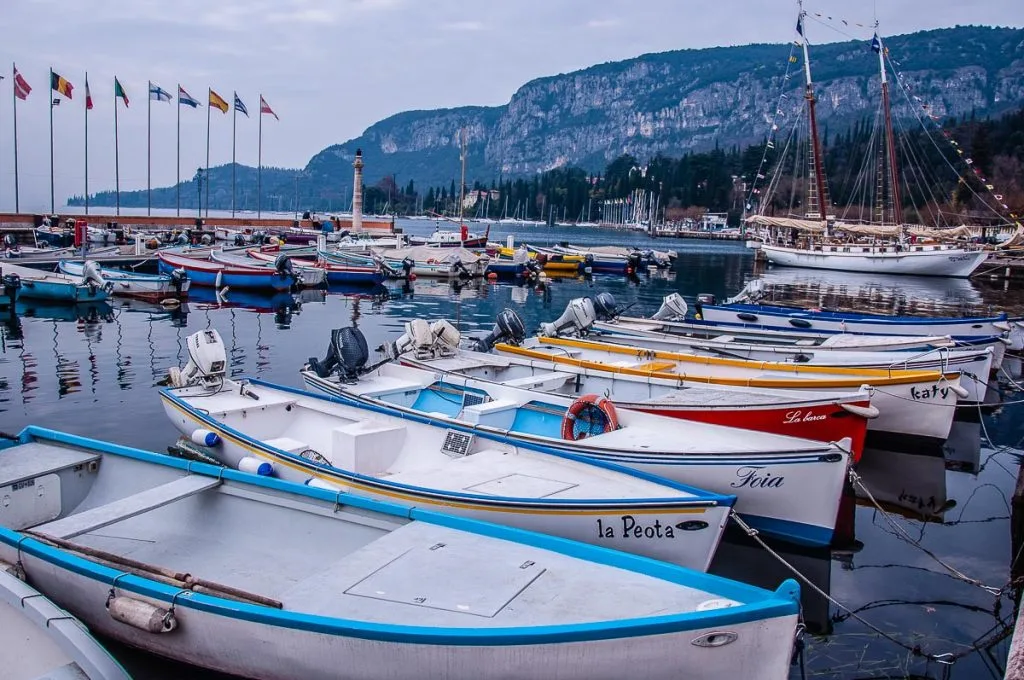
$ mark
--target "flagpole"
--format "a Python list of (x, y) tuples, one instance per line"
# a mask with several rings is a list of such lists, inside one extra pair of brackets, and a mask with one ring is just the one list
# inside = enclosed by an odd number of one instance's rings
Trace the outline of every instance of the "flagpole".
[(116, 208), (116, 215), (120, 216), (120, 196), (119, 173), (119, 154), (118, 131), (118, 119), (117, 88), (118, 82), (115, 76), (115, 99), (114, 103), (115, 141), (115, 186)]
[(210, 192), (209, 171), (209, 160), (210, 138), (210, 105), (212, 90), (212, 88), (208, 88), (207, 124), (206, 147), (206, 165), (205, 176), (207, 185), (206, 188), (205, 214), (208, 219), (209, 194)]
[(18, 145), (17, 122), (17, 84), (16, 77), (17, 73), (16, 66), (12, 61), (12, 75), (13, 85), (12, 89), (13, 111), (14, 143), (14, 170), (15, 192), (15, 214), (20, 212), (19, 200)]
[(50, 182), (51, 204), (51, 216), (55, 210), (54, 187), (54, 154), (53, 131), (53, 103), (54, 99), (52, 86), (53, 80), (53, 72), (51, 67), (50, 72), (50, 82), (51, 88), (49, 92), (49, 99), (50, 103), (49, 110), (50, 138)]
[(181, 87), (179, 82), (178, 84), (177, 120), (177, 165), (176, 200), (176, 216), (180, 217), (180, 192), (181, 188), (180, 167), (180, 109), (181, 103), (180, 99)]
[(88, 178), (89, 163), (88, 162), (88, 123), (89, 101), (88, 75), (86, 71), (85, 75), (86, 91), (85, 120), (84, 125), (85, 144), (84, 165), (85, 174), (84, 185), (84, 200), (85, 214), (89, 215), (89, 201)]
[(262, 164), (262, 132), (263, 100), (261, 93), (259, 105), (260, 111), (258, 117), (258, 176), (257, 199), (257, 218), (260, 219), (261, 215), (261, 186)]
[(147, 81), (148, 85), (147, 98), (147, 215), (151, 215), (151, 117), (152, 85), (151, 81)]
[(236, 174), (235, 162), (236, 158), (236, 133), (237, 111), (237, 92), (233, 92), (234, 100), (232, 107), (233, 118), (232, 129), (232, 210), (232, 217), (235, 217), (235, 209), (236, 205), (235, 200)]

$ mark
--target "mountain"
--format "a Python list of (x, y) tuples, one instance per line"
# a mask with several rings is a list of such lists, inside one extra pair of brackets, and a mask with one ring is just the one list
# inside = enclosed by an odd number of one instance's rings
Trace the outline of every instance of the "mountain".
[[(507, 105), (402, 112), (370, 126), (361, 136), (322, 150), (309, 161), (300, 189), (300, 204), (327, 207), (351, 196), (352, 161), (356, 150), (362, 148), (367, 185), (396, 173), (402, 186), (411, 179), (419, 186), (446, 186), (459, 175), (458, 129), (467, 128), (467, 177), (485, 181), (572, 165), (596, 172), (621, 154), (630, 153), (642, 162), (657, 154), (677, 157), (687, 152), (760, 142), (767, 134), (777, 107), (789, 115), (802, 105), (802, 60), (791, 44), (760, 44), (651, 54), (531, 81), (515, 92)], [(905, 80), (938, 117), (992, 116), (1024, 103), (1024, 29), (963, 26), (887, 38), (886, 44)], [(811, 47), (811, 58), (822, 126), (835, 133), (846, 129), (855, 121), (876, 115), (878, 103), (878, 60), (866, 41), (852, 41)], [(906, 122), (921, 112), (920, 105), (895, 86), (893, 98), (894, 117)]]

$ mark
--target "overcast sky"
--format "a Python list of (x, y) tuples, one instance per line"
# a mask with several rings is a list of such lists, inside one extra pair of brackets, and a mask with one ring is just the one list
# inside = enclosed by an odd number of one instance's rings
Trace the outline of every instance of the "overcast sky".
[[(84, 75), (88, 71), (95, 107), (89, 116), (90, 190), (114, 188), (113, 117), (113, 77), (117, 74), (132, 100), (129, 111), (120, 110), (121, 190), (145, 188), (147, 79), (175, 94), (178, 82), (205, 105), (208, 86), (229, 100), (236, 89), (249, 110), (251, 118), (238, 117), (237, 160), (256, 165), (258, 100), (261, 91), (282, 120), (264, 117), (263, 164), (298, 168), (324, 146), (355, 137), (377, 120), (403, 110), (506, 103), (515, 90), (530, 79), (651, 52), (755, 42), (785, 42), (794, 36), (796, 5), (789, 0), (646, 0), (525, 0), (509, 1), (421, 0), (3, 0), (0, 15), (0, 115), (0, 210), (13, 209), (13, 165), (10, 64), (13, 60), (34, 90), (26, 102), (18, 102), (21, 210), (49, 209), (48, 71), (50, 67), (74, 84), (73, 100), (54, 109), (57, 202), (83, 190)], [(1024, 4), (1017, 0), (891, 0), (877, 4), (883, 32), (889, 35), (960, 24), (1022, 25)], [(808, 0), (806, 10), (832, 16), (833, 22), (809, 21), (808, 33), (812, 43), (870, 37), (870, 28), (845, 27), (837, 21), (872, 23), (872, 3)], [(152, 102), (153, 187), (175, 182), (175, 104)], [(206, 106), (181, 110), (182, 176), (188, 179), (205, 160)], [(231, 117), (213, 109), (210, 164), (215, 166), (231, 160)]]

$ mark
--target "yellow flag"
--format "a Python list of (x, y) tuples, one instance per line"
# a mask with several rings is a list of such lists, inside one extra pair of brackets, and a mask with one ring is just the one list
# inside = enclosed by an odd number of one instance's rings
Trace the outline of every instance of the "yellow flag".
[(223, 113), (227, 113), (229, 106), (227, 102), (211, 89), (209, 91), (209, 106), (220, 109)]

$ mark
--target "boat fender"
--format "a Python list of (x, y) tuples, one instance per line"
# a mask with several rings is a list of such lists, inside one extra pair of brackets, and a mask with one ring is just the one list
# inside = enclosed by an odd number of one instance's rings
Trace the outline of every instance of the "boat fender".
[(239, 471), (260, 476), (265, 476), (270, 477), (274, 476), (275, 471), (272, 463), (250, 456), (245, 456), (240, 459), (237, 466)]
[(220, 436), (215, 432), (205, 429), (195, 429), (190, 435), (190, 440), (194, 443), (202, 446), (213, 447), (219, 444), (221, 440)]
[(755, 315), (750, 313), (737, 313), (737, 318), (743, 321), (752, 322), (756, 322), (759, 318)]
[(143, 631), (154, 634), (173, 632), (178, 626), (176, 617), (172, 609), (164, 609), (144, 601), (124, 596), (115, 596), (111, 595), (108, 599), (106, 605), (109, 614), (115, 620)]
[(222, 286), (223, 278), (223, 270), (218, 270), (215, 280), (215, 288), (219, 290)]
[(958, 397), (962, 399), (966, 399), (970, 394), (968, 390), (961, 386), (957, 384), (950, 383), (949, 387)]
[(175, 308), (180, 307), (181, 303), (179, 299), (173, 298), (166, 298), (160, 301), (160, 305), (166, 308)]
[(305, 483), (305, 485), (314, 488), (338, 492), (344, 491), (344, 489), (340, 486), (324, 480), (314, 477), (310, 477)]
[(801, 328), (809, 328), (812, 326), (811, 322), (804, 319), (796, 318), (790, 318), (789, 320), (790, 324), (796, 327)]
[(878, 408), (871, 405), (865, 406), (844, 403), (839, 405), (845, 411), (862, 417), (866, 419), (872, 419), (877, 418), (880, 412), (879, 412)]
[[(592, 394), (588, 394), (577, 399), (569, 406), (564, 417), (561, 431), (562, 439), (570, 441), (577, 441), (593, 435), (614, 431), (619, 428), (616, 410), (611, 401), (606, 398)], [(578, 431), (576, 426), (578, 422), (582, 424), (584, 429)], [(600, 426), (601, 432), (594, 431), (596, 425)]]

